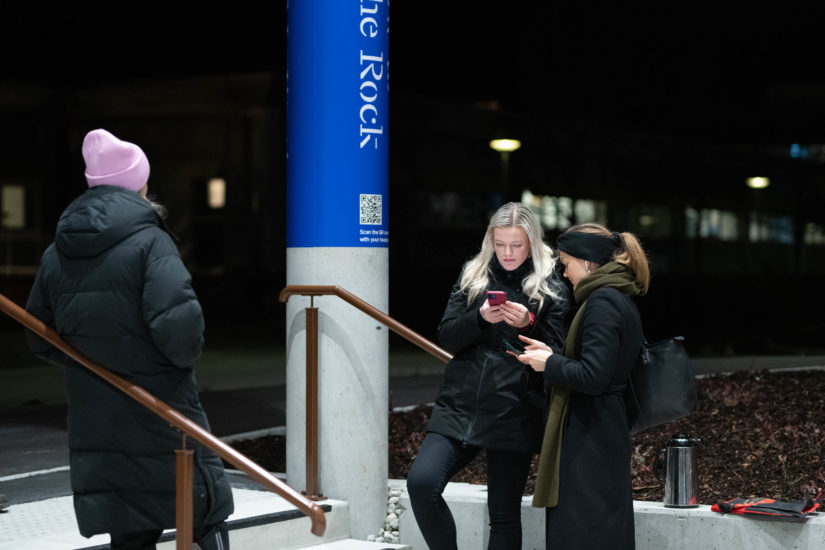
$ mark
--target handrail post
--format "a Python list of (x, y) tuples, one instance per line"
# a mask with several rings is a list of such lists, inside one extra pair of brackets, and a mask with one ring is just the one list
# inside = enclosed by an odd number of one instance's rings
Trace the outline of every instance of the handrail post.
[(318, 479), (318, 364), (318, 307), (306, 307), (306, 375), (305, 379), (306, 387), (306, 489), (305, 494), (314, 501), (322, 498), (320, 491)]
[(306, 480), (305, 495), (312, 500), (321, 500), (325, 498), (320, 492), (318, 477), (319, 462), (318, 409), (318, 308), (314, 307), (314, 296), (330, 295), (338, 297), (379, 322), (430, 354), (446, 363), (451, 360), (452, 355), (376, 308), (342, 288), (332, 285), (290, 285), (281, 290), (278, 300), (284, 303), (293, 295), (310, 296), (310, 307), (305, 307), (306, 319), (305, 411), (306, 431), (305, 454)]
[(194, 450), (186, 448), (186, 435), (183, 434), (183, 449), (175, 449), (176, 459), (176, 550), (192, 550), (193, 544), (193, 460)]

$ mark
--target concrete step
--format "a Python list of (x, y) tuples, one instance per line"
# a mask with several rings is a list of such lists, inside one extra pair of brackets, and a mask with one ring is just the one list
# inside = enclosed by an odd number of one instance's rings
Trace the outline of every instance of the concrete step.
[[(349, 540), (349, 510), (346, 502), (330, 499), (319, 502), (326, 515), (326, 533), (321, 537), (311, 534), (311, 521), (281, 497), (268, 491), (233, 487), (235, 511), (227, 520), (232, 548), (249, 550), (278, 548), (282, 549), (313, 548), (321, 544)], [(103, 550), (109, 548), (109, 535), (99, 535), (89, 538), (82, 537), (78, 532), (71, 495), (10, 506), (0, 517), (0, 550)], [(174, 530), (165, 531), (158, 546), (158, 550), (171, 550), (175, 549)], [(347, 548), (406, 548), (402, 545), (393, 547), (382, 542), (383, 546), (320, 546), (337, 550)]]
[(300, 548), (299, 550), (413, 550), (412, 546), (401, 544), (394, 544), (383, 542), (372, 542), (354, 539), (344, 539)]

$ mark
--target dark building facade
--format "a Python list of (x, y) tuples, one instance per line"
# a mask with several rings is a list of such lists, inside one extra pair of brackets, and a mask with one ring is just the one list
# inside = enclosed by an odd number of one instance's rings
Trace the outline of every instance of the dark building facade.
[[(490, 213), (505, 200), (526, 200), (541, 214), (549, 242), (573, 222), (595, 220), (639, 235), (649, 252), (654, 276), (650, 294), (640, 302), (649, 340), (683, 334), (691, 351), (700, 355), (825, 354), (821, 339), (825, 323), (818, 316), (825, 273), (825, 135), (825, 84), (800, 77), (806, 58), (785, 60), (778, 36), (767, 31), (748, 45), (719, 23), (676, 34), (672, 26), (626, 23), (615, 30), (607, 13), (598, 25), (558, 8), (487, 20), (457, 39), (458, 12), (431, 20), (407, 5), (397, 4), (391, 17), (390, 168), (390, 315), (431, 339), (462, 262), (477, 252)], [(53, 50), (51, 57), (22, 56), (0, 80), (0, 208), (0, 284), (5, 295), (23, 304), (43, 249), (50, 243), (59, 212), (85, 188), (80, 144), (86, 132), (99, 126), (143, 147), (151, 163), (150, 192), (169, 209), (169, 220), (206, 311), (209, 344), (284, 340), (284, 307), (276, 298), (285, 283), (286, 123), (285, 11), (261, 22), (232, 11), (222, 22), (247, 31), (231, 47), (193, 46), (198, 30), (214, 27), (222, 18), (202, 12), (185, 34), (146, 16), (155, 25), (140, 29), (149, 45), (127, 47), (128, 66), (104, 56), (109, 70), (101, 70), (87, 57), (88, 33), (81, 14), (64, 14), (85, 33), (85, 41), (55, 31), (57, 16), (40, 35)], [(488, 146), (494, 137), (517, 137), (523, 145), (506, 159)], [(507, 54), (479, 46), (481, 38), (498, 33), (516, 41)], [(210, 207), (207, 188), (214, 178), (225, 181), (225, 203)], [(752, 189), (744, 183), (754, 175), (771, 179), (768, 188)], [(30, 14), (13, 14), (26, 30)], [(0, 319), (0, 326), (13, 330), (11, 320)], [(502, 33), (501, 24), (522, 30)]]

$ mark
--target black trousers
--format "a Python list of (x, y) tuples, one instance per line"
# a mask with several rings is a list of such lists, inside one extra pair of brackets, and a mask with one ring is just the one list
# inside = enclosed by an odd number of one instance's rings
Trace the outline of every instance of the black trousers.
[[(158, 540), (164, 530), (158, 529), (122, 533), (112, 533), (110, 549), (115, 550), (155, 550)], [(193, 535), (196, 550), (229, 550), (229, 541), (227, 525), (224, 521), (219, 523), (207, 526), (195, 527)]]
[[(434, 433), (427, 433), (407, 477), (407, 488), (416, 522), (430, 550), (457, 550), (456, 531), (453, 517), (442, 495), (447, 482), (470, 462), (481, 451), (479, 447), (462, 447), (459, 441)], [(486, 449), (487, 470), (488, 508), (490, 520), (490, 533), (488, 550), (520, 550), (522, 541), (521, 520), (521, 502), (533, 454)]]

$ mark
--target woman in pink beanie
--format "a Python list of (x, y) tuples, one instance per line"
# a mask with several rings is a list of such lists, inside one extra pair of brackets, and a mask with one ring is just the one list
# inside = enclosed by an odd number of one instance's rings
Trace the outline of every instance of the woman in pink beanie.
[[(144, 389), (208, 430), (208, 420), (199, 400), (193, 369), (203, 347), (204, 320), (202, 310), (174, 241), (157, 211), (146, 197), (150, 165), (142, 149), (99, 128), (86, 134), (82, 147), (89, 189), (68, 206), (58, 221), (55, 240), (45, 252), (25, 309), (55, 329), (66, 341), (89, 358)], [(153, 549), (164, 530), (175, 526), (175, 449), (180, 447), (181, 435), (163, 420), (32, 333), (26, 333), (33, 353), (48, 362), (66, 367), (71, 482), (78, 525), (82, 536), (110, 533), (113, 549)], [(231, 490), (220, 459), (200, 444), (187, 440), (195, 452), (194, 507), (194, 538), (201, 549), (227, 549), (229, 542), (225, 519), (234, 511)]]

